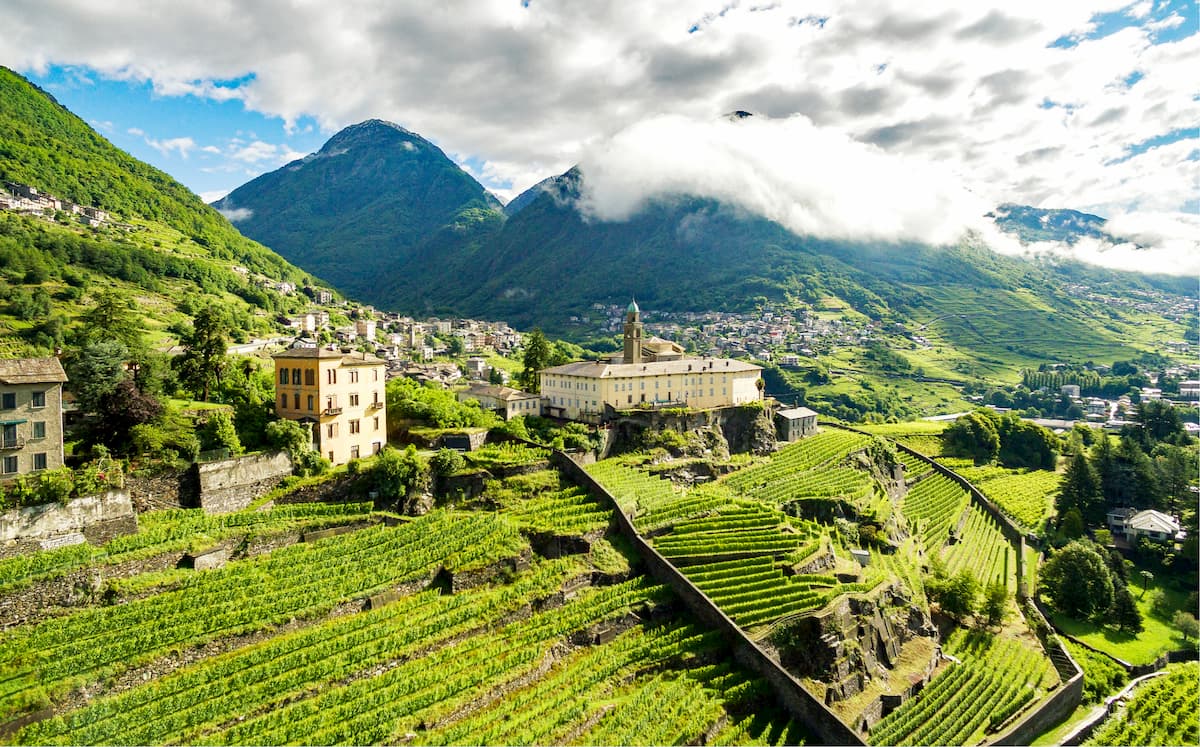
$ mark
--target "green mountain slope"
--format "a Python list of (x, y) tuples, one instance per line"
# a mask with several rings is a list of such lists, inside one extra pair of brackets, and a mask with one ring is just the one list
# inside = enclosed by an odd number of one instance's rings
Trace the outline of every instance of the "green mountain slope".
[(476, 235), (489, 235), (504, 221), (499, 202), (432, 143), (392, 123), (370, 120), (341, 130), (318, 152), (255, 179), (232, 192), (214, 205), (232, 217), (241, 232), (265, 243), (289, 259), (328, 280), (346, 292), (381, 305), (388, 305), (376, 291), (381, 277), (409, 272), (412, 255), (424, 252), (424, 244), (466, 246)]
[(165, 344), (166, 330), (211, 299), (225, 305), (245, 332), (270, 330), (276, 314), (300, 307), (301, 298), (261, 287), (268, 282), (312, 283), (312, 277), (263, 246), (243, 236), (215, 210), (169, 176), (116, 148), (53, 98), (12, 71), (0, 67), (0, 180), (37, 187), (39, 192), (108, 211), (112, 219), (94, 227), (83, 225), (71, 214), (34, 216), (0, 211), (0, 355), (30, 354), (60, 346), (77, 316), (92, 304), (96, 292), (110, 287), (138, 303), (153, 341)]

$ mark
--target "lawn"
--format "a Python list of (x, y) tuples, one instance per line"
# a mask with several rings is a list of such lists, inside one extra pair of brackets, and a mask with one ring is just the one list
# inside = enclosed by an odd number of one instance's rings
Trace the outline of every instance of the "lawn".
[(1169, 623), (1151, 615), (1150, 602), (1153, 590), (1160, 587), (1170, 599), (1174, 608), (1183, 608), (1183, 593), (1153, 583), (1144, 595), (1135, 570), (1131, 576), (1131, 591), (1142, 614), (1144, 629), (1140, 634), (1135, 635), (1106, 626), (1078, 620), (1057, 613), (1052, 616), (1052, 622), (1061, 630), (1073, 636), (1096, 649), (1135, 665), (1151, 663), (1160, 655), (1167, 651), (1196, 645), (1196, 641), (1185, 642), (1180, 632)]

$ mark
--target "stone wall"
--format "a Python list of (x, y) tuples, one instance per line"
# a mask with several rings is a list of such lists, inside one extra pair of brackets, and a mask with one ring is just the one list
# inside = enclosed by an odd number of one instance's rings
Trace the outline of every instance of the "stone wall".
[(228, 513), (244, 509), (255, 499), (270, 491), (292, 472), (291, 460), (285, 451), (255, 454), (219, 461), (192, 465), (197, 482), (200, 507), (207, 513), (215, 514)]
[(792, 717), (806, 725), (819, 743), (845, 745), (864, 745), (862, 737), (804, 688), (798, 681), (751, 639), (700, 590), (640, 536), (613, 496), (564, 453), (555, 450), (551, 460), (571, 479), (590, 490), (612, 508), (618, 529), (629, 541), (644, 564), (649, 575), (661, 583), (668, 585), (703, 623), (719, 631), (729, 645), (737, 661), (767, 681), (774, 691), (779, 702)]
[(15, 509), (0, 514), (0, 558), (87, 542), (102, 544), (117, 536), (137, 532), (137, 520), (128, 491), (121, 489), (75, 499), (64, 505), (53, 503)]

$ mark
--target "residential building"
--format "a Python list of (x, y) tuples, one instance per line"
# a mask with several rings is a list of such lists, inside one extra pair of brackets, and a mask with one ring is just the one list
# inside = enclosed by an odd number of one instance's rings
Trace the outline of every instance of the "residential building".
[(376, 453), (386, 444), (385, 361), (365, 353), (346, 353), (325, 347), (290, 348), (274, 356), (276, 391), (275, 412), (280, 417), (298, 421), (312, 428), (314, 448), (336, 465)]
[(795, 441), (803, 437), (816, 433), (817, 423), (817, 412), (805, 407), (794, 407), (796, 408), (781, 409), (775, 414), (779, 440), (790, 442)]
[(456, 394), (458, 401), (476, 400), (483, 408), (496, 411), (506, 420), (516, 416), (529, 415), (540, 415), (541, 395), (524, 392), (510, 387), (479, 384), (474, 384)]
[(62, 467), (64, 462), (62, 402), (62, 386), (68, 378), (56, 357), (28, 359), (0, 359), (0, 479)]
[(572, 363), (545, 369), (539, 373), (544, 413), (556, 417), (597, 422), (605, 417), (606, 407), (618, 410), (639, 407), (687, 407), (697, 409), (711, 409), (760, 401), (761, 367), (741, 361), (717, 358), (683, 358), (682, 347), (664, 340), (645, 340), (638, 305), (632, 301), (626, 311), (623, 355), (618, 362), (590, 361)]
[(1107, 524), (1114, 535), (1121, 535), (1131, 545), (1135, 545), (1139, 538), (1143, 537), (1156, 542), (1171, 542), (1184, 539), (1185, 535), (1181, 530), (1181, 524), (1176, 518), (1159, 511), (1150, 509), (1141, 511), (1131, 508), (1116, 508), (1107, 513)]

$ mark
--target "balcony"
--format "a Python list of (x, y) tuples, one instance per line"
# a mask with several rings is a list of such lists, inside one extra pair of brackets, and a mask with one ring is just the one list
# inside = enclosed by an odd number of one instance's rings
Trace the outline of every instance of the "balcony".
[(343, 408), (339, 407), (326, 407), (322, 412), (322, 416), (334, 416), (339, 415), (343, 412)]
[(18, 450), (24, 448), (26, 444), (26, 438), (21, 437), (0, 438), (0, 450), (4, 451), (11, 450)]
[(382, 401), (373, 401), (367, 405), (367, 410), (370, 411), (377, 410), (383, 408), (385, 403)]

